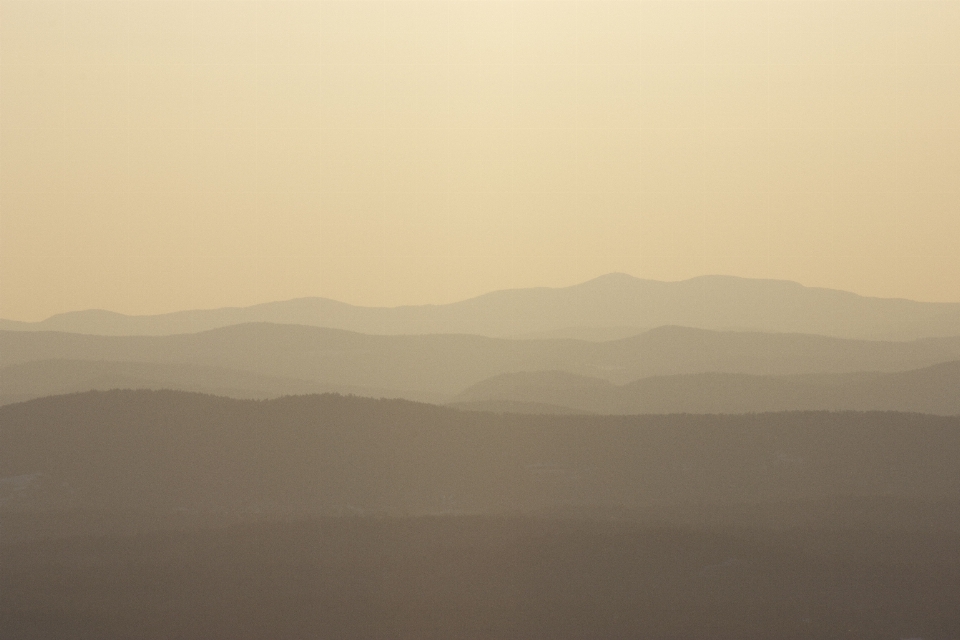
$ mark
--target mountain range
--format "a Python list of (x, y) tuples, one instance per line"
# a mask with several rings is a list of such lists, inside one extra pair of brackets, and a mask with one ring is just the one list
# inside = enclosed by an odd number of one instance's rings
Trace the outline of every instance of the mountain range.
[(802, 333), (861, 339), (903, 340), (960, 334), (960, 304), (920, 302), (862, 296), (843, 291), (809, 287), (788, 281), (751, 279), (728, 276), (705, 276), (674, 282), (641, 279), (615, 272), (571, 287), (501, 290), (451, 304), (386, 307), (362, 307), (324, 298), (304, 298), (244, 307), (185, 311), (147, 316), (130, 316), (98, 309), (58, 314), (40, 322), (0, 321), (0, 329), (20, 331), (58, 331), (102, 335), (167, 335), (198, 332), (242, 323), (263, 322), (326, 327), (370, 334), (468, 334), (498, 337), (572, 338), (602, 340), (621, 338), (658, 326), (675, 325), (714, 330)]
[[(394, 336), (361, 334), (334, 329), (292, 325), (257, 323), (231, 326), (199, 333), (167, 336), (99, 336), (68, 333), (0, 331), (0, 395), (23, 397), (104, 388), (97, 376), (145, 380), (144, 388), (155, 388), (158, 384), (186, 390), (247, 389), (239, 397), (258, 397), (329, 390), (436, 402), (450, 400), (472, 385), (499, 374), (557, 370), (623, 384), (653, 376), (707, 373), (774, 375), (904, 371), (960, 359), (960, 337), (932, 338), (902, 342), (853, 340), (811, 335), (715, 331), (678, 327), (663, 327), (621, 340), (602, 342), (563, 339), (522, 340), (448, 334)], [(64, 361), (142, 363), (136, 372), (129, 365), (68, 365)], [(166, 366), (148, 373), (143, 362)], [(267, 380), (254, 375), (286, 380)]]

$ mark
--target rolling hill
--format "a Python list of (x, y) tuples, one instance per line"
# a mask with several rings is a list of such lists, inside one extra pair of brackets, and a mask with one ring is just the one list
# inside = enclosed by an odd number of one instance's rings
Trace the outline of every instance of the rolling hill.
[(812, 374), (778, 376), (720, 373), (707, 373), (649, 377), (619, 386), (602, 379), (555, 371), (503, 374), (481, 382), (467, 389), (454, 400), (453, 406), (477, 410), (559, 413), (637, 414), (650, 413), (754, 413), (778, 411), (898, 411), (960, 416), (960, 360), (916, 370), (892, 373)]
[(406, 401), (320, 395), (253, 401), (168, 391), (109, 391), (47, 397), (0, 408), (0, 499), (4, 510), (176, 513), (348, 513), (352, 510), (399, 514), (437, 513), (448, 510), (478, 513), (529, 512), (553, 508), (630, 508), (687, 502), (718, 503), (826, 499), (856, 496), (929, 500), (960, 499), (960, 418), (895, 413), (813, 412), (775, 413), (740, 416), (526, 416), (462, 411)]
[[(711, 331), (677, 327), (664, 327), (618, 341), (596, 342), (573, 340), (515, 340), (451, 334), (398, 336), (368, 335), (324, 328), (263, 323), (231, 326), (200, 333), (169, 336), (99, 336), (51, 332), (0, 332), (0, 367), (5, 367), (3, 387), (14, 386), (26, 392), (28, 381), (6, 380), (20, 374), (8, 367), (35, 361), (72, 360), (176, 364), (232, 370), (348, 388), (377, 389), (379, 393), (414, 399), (447, 400), (474, 384), (501, 373), (558, 370), (623, 384), (643, 377), (712, 372), (772, 375), (811, 373), (850, 373), (864, 371), (904, 371), (960, 358), (960, 337), (926, 339), (907, 342), (860, 341), (809, 335)], [(58, 392), (52, 372), (48, 380), (34, 375), (33, 395)], [(195, 374), (186, 372), (186, 384), (197, 384)], [(170, 369), (165, 380), (172, 381)]]

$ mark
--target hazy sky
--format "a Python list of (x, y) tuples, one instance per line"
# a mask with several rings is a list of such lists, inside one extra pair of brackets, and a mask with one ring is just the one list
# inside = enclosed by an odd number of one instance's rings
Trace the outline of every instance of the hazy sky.
[(0, 316), (33, 321), (61, 311), (98, 307), (134, 314), (230, 305), (314, 295), (371, 305), (447, 302), (506, 287), (573, 284), (613, 270), (670, 281), (708, 273), (780, 278), (874, 295), (960, 302), (960, 1), (882, 1), (444, 2), (41, 1), (3, 2), (0, 18)]

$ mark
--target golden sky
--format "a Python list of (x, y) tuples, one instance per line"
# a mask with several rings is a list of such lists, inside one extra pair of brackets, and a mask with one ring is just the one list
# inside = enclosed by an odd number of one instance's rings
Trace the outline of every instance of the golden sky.
[(3, 0), (0, 17), (0, 317), (33, 321), (63, 311), (97, 307), (128, 313), (150, 313), (320, 295), (358, 304), (385, 305), (450, 302), (500, 288), (573, 284), (613, 270), (670, 281), (709, 273), (785, 279), (872, 295), (960, 302), (960, 1), (831, 1), (459, 1), (320, 2)]

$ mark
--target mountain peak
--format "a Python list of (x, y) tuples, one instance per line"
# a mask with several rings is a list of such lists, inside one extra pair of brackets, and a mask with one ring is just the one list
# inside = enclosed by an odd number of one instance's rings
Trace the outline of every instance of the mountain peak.
[(603, 274), (586, 282), (636, 282), (641, 280), (641, 279), (624, 272), (609, 272), (611, 273)]

